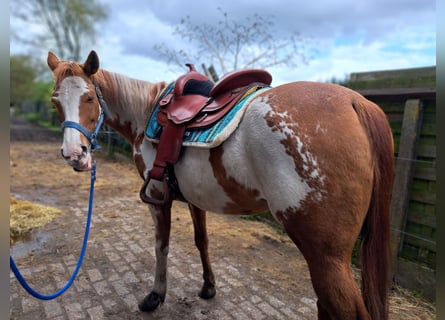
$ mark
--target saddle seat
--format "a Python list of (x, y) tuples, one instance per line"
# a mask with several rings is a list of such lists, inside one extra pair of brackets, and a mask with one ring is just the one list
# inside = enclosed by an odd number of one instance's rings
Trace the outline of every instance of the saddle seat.
[(187, 64), (189, 71), (177, 79), (174, 84), (174, 88), (159, 101), (159, 107), (156, 118), (162, 129), (153, 166), (140, 192), (141, 199), (149, 204), (162, 205), (159, 200), (149, 198), (144, 193), (150, 179), (166, 182), (168, 176), (167, 165), (176, 163), (179, 159), (185, 129), (207, 127), (219, 120), (246, 94), (271, 84), (272, 78), (267, 71), (259, 69), (248, 69), (229, 73), (215, 84), (206, 76), (198, 72), (192, 64)]

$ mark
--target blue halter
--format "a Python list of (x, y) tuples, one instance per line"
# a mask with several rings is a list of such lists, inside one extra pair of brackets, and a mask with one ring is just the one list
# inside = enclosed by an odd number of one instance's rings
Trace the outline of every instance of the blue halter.
[(91, 132), (77, 122), (69, 121), (65, 121), (61, 124), (62, 132), (66, 128), (73, 128), (79, 131), (86, 136), (89, 141), (91, 145), (91, 150), (96, 150), (101, 148), (97, 141), (97, 135), (105, 119), (110, 117), (108, 107), (104, 99), (101, 91), (99, 87), (93, 82), (95, 86), (97, 96), (99, 101), (100, 113), (96, 126), (93, 132)]
[(97, 141), (97, 135), (101, 126), (102, 126), (104, 119), (104, 113), (100, 107), (101, 111), (95, 129), (93, 132), (91, 132), (81, 125), (79, 123), (71, 121), (64, 121), (61, 126), (63, 131), (66, 128), (72, 128), (76, 129), (85, 135), (89, 141), (91, 145), (91, 150), (100, 149), (101, 147)]

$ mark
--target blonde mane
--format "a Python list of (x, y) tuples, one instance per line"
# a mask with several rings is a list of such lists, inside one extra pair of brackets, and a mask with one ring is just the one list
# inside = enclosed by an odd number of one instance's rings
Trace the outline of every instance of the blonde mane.
[[(155, 103), (166, 86), (166, 82), (153, 83), (128, 77), (124, 75), (100, 69), (92, 76), (92, 80), (96, 82), (100, 87), (108, 103), (112, 104), (116, 108), (115, 111), (119, 113), (130, 108), (139, 114), (150, 112), (154, 107)], [(86, 77), (82, 64), (77, 62), (72, 62), (62, 61), (54, 71), (54, 78), (56, 86), (61, 81), (67, 77), (75, 76)]]
[(114, 105), (114, 109), (118, 113), (124, 112), (130, 108), (133, 114), (146, 115), (152, 111), (157, 100), (166, 86), (166, 82), (153, 83), (128, 77), (124, 75), (100, 69), (93, 77), (93, 79), (100, 87), (102, 91), (107, 98), (107, 102)]

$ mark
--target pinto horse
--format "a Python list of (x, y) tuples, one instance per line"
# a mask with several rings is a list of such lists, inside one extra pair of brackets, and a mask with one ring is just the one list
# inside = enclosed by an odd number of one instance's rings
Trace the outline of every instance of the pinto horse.
[[(319, 319), (388, 319), (387, 293), (389, 284), (390, 220), (389, 211), (393, 174), (393, 138), (386, 116), (378, 106), (352, 90), (338, 85), (312, 82), (294, 82), (274, 87), (259, 93), (251, 100), (237, 129), (220, 145), (214, 148), (183, 147), (180, 159), (174, 166), (174, 171), (182, 196), (180, 200), (188, 203), (194, 227), (195, 242), (201, 256), (204, 282), (199, 297), (209, 299), (216, 295), (215, 280), (208, 254), (208, 241), (206, 229), (206, 211), (225, 213), (252, 214), (269, 210), (303, 254), (308, 264), (312, 283), (316, 294)], [(100, 99), (104, 99), (108, 107), (105, 123), (125, 137), (131, 145), (135, 164), (142, 179), (146, 179), (155, 158), (157, 144), (147, 140), (144, 135), (148, 117), (168, 84), (164, 82), (152, 83), (134, 79), (99, 68), (99, 57), (92, 50), (84, 63), (61, 61), (52, 52), (48, 53), (47, 63), (53, 74), (55, 85), (51, 100), (57, 109), (61, 121), (75, 122), (93, 133), (101, 113)], [(173, 192), (162, 205), (149, 205), (155, 226), (156, 250), (156, 263), (154, 288), (139, 304), (140, 311), (153, 311), (165, 300), (172, 200), (179, 200)], [(72, 127), (65, 127), (61, 154), (76, 171), (91, 170), (91, 142), (85, 133)], [(356, 283), (351, 270), (351, 257), (356, 240), (361, 235), (361, 292)], [(163, 183), (152, 179), (146, 189), (146, 196), (163, 200)], [(102, 93), (98, 98), (97, 87)]]

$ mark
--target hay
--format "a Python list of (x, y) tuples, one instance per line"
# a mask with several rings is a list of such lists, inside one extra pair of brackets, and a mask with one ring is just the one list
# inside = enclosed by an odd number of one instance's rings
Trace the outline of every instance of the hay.
[(397, 316), (398, 319), (421, 320), (431, 320), (436, 319), (436, 312), (434, 304), (423, 299), (419, 297), (414, 296), (412, 292), (397, 285), (393, 290), (393, 292), (390, 296), (390, 318)]
[(24, 200), (19, 200), (13, 197), (10, 197), (10, 240), (12, 244), (18, 238), (23, 236), (33, 229), (44, 226), (57, 216), (61, 214), (60, 210), (56, 208), (39, 204)]

